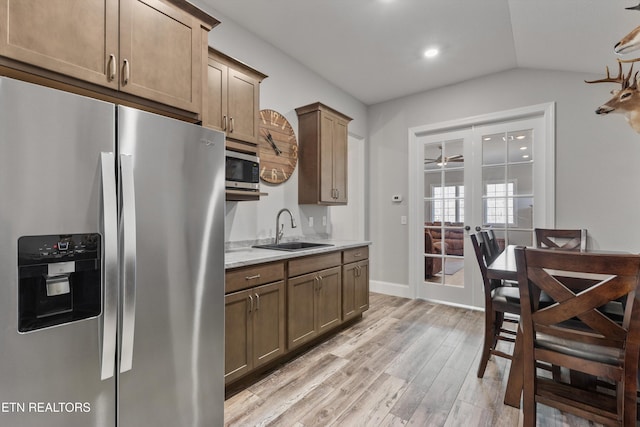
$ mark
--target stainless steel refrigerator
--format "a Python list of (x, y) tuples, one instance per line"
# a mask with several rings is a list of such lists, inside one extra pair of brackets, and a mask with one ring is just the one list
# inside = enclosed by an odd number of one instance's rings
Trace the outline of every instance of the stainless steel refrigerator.
[(0, 426), (121, 427), (215, 427), (223, 424), (224, 290), (224, 134), (196, 125), (6, 78), (0, 78)]

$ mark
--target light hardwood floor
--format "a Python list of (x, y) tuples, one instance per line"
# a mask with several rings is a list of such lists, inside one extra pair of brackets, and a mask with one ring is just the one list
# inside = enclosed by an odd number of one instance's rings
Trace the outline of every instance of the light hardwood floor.
[[(372, 293), (368, 310), (361, 321), (300, 356), (241, 392), (225, 401), (225, 426), (338, 426), (342, 427), (415, 426), (521, 426), (520, 410), (502, 404), (510, 361), (492, 356), (483, 379), (478, 379), (476, 373), (483, 337), (483, 312)], [(595, 426), (590, 422), (538, 404), (538, 426)]]

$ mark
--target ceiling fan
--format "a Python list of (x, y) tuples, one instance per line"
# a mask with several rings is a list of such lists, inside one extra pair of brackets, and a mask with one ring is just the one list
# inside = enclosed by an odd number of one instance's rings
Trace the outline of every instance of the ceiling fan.
[(462, 154), (457, 154), (452, 156), (448, 156), (443, 159), (442, 152), (442, 146), (439, 146), (440, 151), (440, 155), (435, 159), (426, 159), (424, 160), (424, 164), (430, 164), (435, 163), (439, 165), (439, 166), (444, 165), (445, 165), (450, 162), (464, 162), (464, 159)]

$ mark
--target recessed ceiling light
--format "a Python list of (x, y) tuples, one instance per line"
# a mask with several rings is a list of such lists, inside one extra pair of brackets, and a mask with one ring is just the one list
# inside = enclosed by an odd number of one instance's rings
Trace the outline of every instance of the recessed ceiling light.
[(522, 146), (521, 145), (520, 150), (527, 150), (527, 147), (526, 146)]
[(430, 48), (426, 50), (425, 49), (424, 56), (427, 58), (432, 58), (438, 55), (439, 54), (439, 50), (436, 48)]
[(526, 159), (530, 157), (528, 154), (526, 154), (521, 157), (524, 159)]
[(484, 137), (483, 140), (486, 141), (490, 141), (491, 139), (491, 137)]
[(520, 135), (515, 138), (519, 140), (526, 138), (526, 136), (524, 135)]

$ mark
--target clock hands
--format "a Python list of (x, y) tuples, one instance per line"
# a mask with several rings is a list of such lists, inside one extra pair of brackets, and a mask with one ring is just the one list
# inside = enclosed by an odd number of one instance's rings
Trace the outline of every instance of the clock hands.
[(270, 143), (276, 154), (277, 155), (279, 156), (282, 152), (277, 146), (274, 141), (271, 134), (267, 130), (266, 136), (266, 140)]

